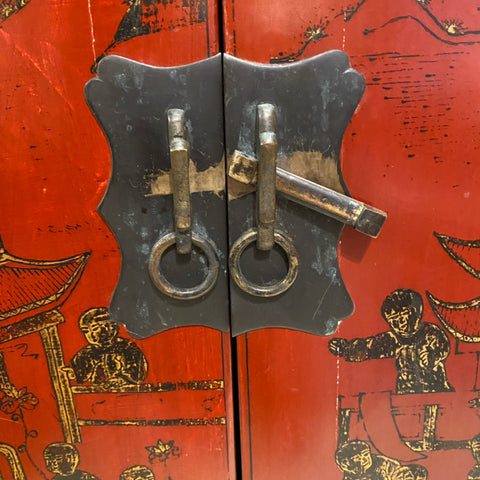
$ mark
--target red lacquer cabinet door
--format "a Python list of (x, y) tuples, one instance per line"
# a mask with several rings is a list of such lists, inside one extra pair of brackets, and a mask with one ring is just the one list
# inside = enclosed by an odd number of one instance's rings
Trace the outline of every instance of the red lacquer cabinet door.
[[(477, 211), (479, 203), (479, 96), (476, 84), (480, 62), (480, 7), (473, 1), (444, 2), (439, 0), (359, 1), (310, 1), (302, 2), (233, 0), (224, 4), (225, 52), (243, 59), (273, 65), (288, 65), (332, 49), (344, 50), (352, 67), (365, 78), (365, 90), (344, 134), (340, 153), (343, 178), (351, 196), (384, 210), (389, 214), (378, 238), (369, 239), (349, 227), (344, 227), (337, 249), (341, 277), (353, 303), (353, 312), (323, 337), (278, 327), (248, 332), (237, 337), (242, 478), (259, 480), (280, 479), (425, 479), (437, 480), (479, 478), (478, 435), (480, 431), (478, 389), (480, 232)], [(325, 299), (318, 285), (308, 286), (320, 309)], [(304, 95), (301, 87), (284, 95)], [(302, 316), (301, 303), (291, 322)], [(315, 249), (313, 243), (296, 247)]]
[(0, 431), (0, 472), (3, 479), (97, 478), (106, 479), (213, 479), (235, 478), (231, 400), (230, 336), (220, 330), (198, 326), (183, 327), (152, 335), (133, 336), (110, 318), (107, 308), (120, 271), (120, 251), (114, 235), (96, 210), (107, 188), (111, 168), (109, 146), (83, 95), (85, 82), (96, 76), (98, 61), (112, 53), (151, 65), (172, 66), (199, 61), (218, 53), (218, 13), (216, 1), (120, 1), (54, 2), (5, 0), (0, 6), (0, 108), (2, 112), (0, 259)]
[[(480, 98), (476, 86), (480, 57), (480, 7), (471, 0), (325, 1), (193, 0), (88, 1), (84, 3), (3, 0), (0, 4), (0, 104), (2, 132), (0, 195), (0, 472), (3, 479), (233, 479), (256, 479), (435, 480), (480, 478), (479, 321), (480, 238), (477, 216), (480, 192), (478, 159)], [(277, 125), (280, 133), (286, 107), (319, 111), (319, 137), (336, 122), (335, 108), (353, 107), (336, 132), (336, 144), (317, 148), (317, 137), (301, 140), (309, 147), (284, 158), (290, 140), (278, 134), (280, 166), (312, 181), (335, 178), (328, 186), (385, 211), (388, 216), (377, 238), (369, 238), (348, 226), (334, 225), (328, 247), (334, 263), (325, 264), (325, 246), (309, 235), (311, 214), (278, 195), (278, 205), (298, 217), (298, 231), (284, 231), (301, 259), (310, 251), (320, 260), (298, 264), (298, 275), (290, 290), (264, 303), (230, 287), (233, 340), (228, 330), (227, 250), (213, 248), (222, 265), (217, 283), (225, 298), (203, 315), (189, 319), (174, 329), (165, 310), (142, 303), (145, 284), (132, 280), (123, 251), (129, 228), (146, 240), (140, 219), (158, 222), (170, 209), (171, 187), (148, 135), (166, 137), (166, 119), (155, 112), (148, 118), (143, 116), (146, 96), (133, 97), (132, 105), (141, 112), (136, 124), (124, 109), (128, 96), (143, 89), (149, 77), (135, 61), (155, 67), (176, 67), (208, 59), (220, 67), (219, 46), (232, 57), (283, 70), (335, 48), (322, 59), (338, 59), (347, 77), (357, 79), (339, 95), (330, 79), (336, 76), (327, 67), (318, 97), (310, 100), (301, 80), (279, 96)], [(190, 165), (193, 230), (205, 237), (209, 222), (220, 213), (201, 206), (210, 193), (219, 202), (240, 198), (248, 208), (234, 207), (212, 230), (235, 235), (255, 223), (253, 186), (241, 191), (232, 179), (225, 195), (223, 167), (233, 161), (227, 144), (226, 155), (212, 169)], [(239, 89), (244, 79), (231, 74), (225, 63), (225, 114), (239, 117), (254, 110), (253, 102), (232, 112), (231, 78)], [(171, 108), (184, 108), (186, 132), (199, 159), (207, 158), (207, 149), (196, 146), (194, 116), (188, 105), (169, 104)], [(255, 84), (257, 105), (272, 97), (273, 84), (246, 76), (245, 90)], [(116, 178), (115, 162), (126, 158), (140, 173), (140, 178)], [(137, 188), (151, 204), (136, 203), (131, 210), (118, 206)], [(313, 269), (332, 283), (301, 285), (304, 270)], [(131, 138), (146, 146), (147, 157), (125, 148)], [(242, 131), (240, 147), (256, 141), (248, 124)], [(146, 241), (135, 246), (141, 259), (155, 247)], [(185, 71), (165, 74), (183, 89)], [(287, 316), (278, 305), (294, 292)], [(132, 325), (155, 319), (154, 327), (136, 330)], [(207, 98), (200, 79), (195, 102)], [(102, 92), (101, 84), (110, 74), (113, 87)], [(224, 123), (221, 112), (204, 124)], [(265, 321), (278, 314), (280, 328)], [(328, 175), (319, 171), (317, 163), (331, 167)], [(232, 118), (224, 118), (227, 141)], [(180, 300), (171, 310), (187, 312)], [(212, 142), (223, 149), (223, 134)], [(206, 181), (208, 171), (215, 174), (213, 184)], [(151, 131), (156, 121), (164, 130)], [(310, 329), (298, 326), (308, 320)]]

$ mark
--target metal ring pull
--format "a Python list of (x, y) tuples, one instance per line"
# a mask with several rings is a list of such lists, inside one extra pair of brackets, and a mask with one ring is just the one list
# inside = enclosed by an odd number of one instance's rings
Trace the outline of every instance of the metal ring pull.
[(195, 299), (209, 292), (213, 287), (216, 281), (218, 275), (219, 265), (215, 251), (211, 243), (207, 240), (193, 233), (191, 239), (192, 243), (200, 249), (206, 256), (208, 263), (208, 272), (205, 278), (200, 284), (193, 287), (189, 287), (181, 288), (170, 283), (160, 270), (160, 262), (163, 255), (166, 250), (177, 241), (176, 234), (172, 232), (162, 237), (153, 247), (150, 256), (148, 266), (151, 278), (157, 288), (165, 294), (173, 298), (180, 299)]
[[(240, 289), (252, 295), (266, 297), (276, 296), (288, 290), (295, 280), (298, 272), (298, 257), (292, 242), (282, 232), (275, 230), (276, 190), (276, 163), (277, 155), (276, 122), (275, 107), (270, 104), (262, 104), (257, 106), (258, 133), (259, 139), (256, 204), (257, 212), (257, 228), (246, 231), (236, 240), (231, 249), (229, 259), (230, 272), (233, 279)], [(283, 249), (288, 259), (288, 270), (286, 276), (278, 282), (268, 285), (258, 285), (248, 280), (243, 273), (240, 264), (241, 255), (248, 246), (255, 241), (258, 249), (264, 251), (271, 250), (275, 243)]]
[[(166, 295), (178, 299), (193, 299), (198, 298), (212, 290), (218, 276), (219, 264), (215, 250), (211, 242), (193, 233), (191, 229), (191, 217), (188, 144), (185, 132), (185, 112), (180, 109), (171, 109), (167, 111), (168, 121), (168, 129), (170, 160), (171, 164), (170, 177), (173, 199), (174, 223), (175, 232), (164, 235), (158, 240), (151, 250), (148, 265), (150, 277), (157, 288)], [(201, 283), (193, 287), (178, 287), (169, 282), (160, 270), (160, 262), (165, 251), (175, 243), (177, 254), (191, 254), (193, 244), (202, 251), (208, 261), (208, 273)]]
[(274, 243), (281, 247), (284, 251), (288, 259), (288, 270), (286, 275), (282, 280), (270, 285), (258, 285), (248, 280), (245, 276), (240, 265), (240, 259), (243, 252), (250, 244), (258, 239), (258, 233), (256, 229), (250, 229), (242, 234), (232, 246), (230, 252), (229, 263), (231, 275), (237, 285), (245, 292), (255, 296), (270, 297), (278, 295), (289, 289), (296, 279), (298, 272), (298, 257), (295, 249), (291, 241), (284, 234), (277, 230), (274, 231)]

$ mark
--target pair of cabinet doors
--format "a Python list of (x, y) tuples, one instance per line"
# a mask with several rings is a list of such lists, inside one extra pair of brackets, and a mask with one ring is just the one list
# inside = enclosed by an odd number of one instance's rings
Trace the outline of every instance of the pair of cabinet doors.
[[(2, 115), (0, 250), (0, 471), (3, 479), (257, 479), (480, 479), (479, 433), (480, 251), (479, 200), (480, 97), (477, 84), (480, 61), (480, 6), (471, 0), (327, 1), (227, 0), (220, 6), (215, 0), (87, 0), (83, 2), (4, 0), (0, 3), (0, 103)], [(108, 87), (90, 102), (97, 120), (84, 99), (84, 84), (108, 71), (125, 93), (139, 87), (112, 67), (110, 54), (154, 66), (174, 67), (214, 57), (219, 53), (284, 70), (330, 49), (342, 50), (362, 81), (338, 93), (334, 82), (324, 81), (317, 105), (333, 104), (328, 118), (319, 116), (319, 125), (343, 118), (335, 145), (324, 145), (320, 159), (332, 156), (342, 191), (389, 214), (375, 240), (337, 222), (328, 244), (334, 270), (328, 284), (296, 278), (298, 292), (282, 305), (285, 294), (252, 301), (232, 284), (229, 306), (227, 270), (223, 268), (217, 281), (226, 294), (199, 320), (187, 310), (197, 301), (173, 301), (186, 320), (179, 327), (170, 322), (168, 302), (156, 311), (140, 301), (128, 307), (131, 291), (142, 292), (146, 286), (123, 272), (118, 234), (97, 212), (112, 174), (111, 155), (122, 155), (128, 131), (109, 129), (124, 103), (110, 104)], [(311, 254), (311, 264), (299, 263), (298, 270), (313, 269), (328, 279), (324, 254), (303, 207), (298, 207), (299, 226), (290, 235), (300, 260)], [(318, 158), (305, 146), (303, 158), (293, 156), (282, 166), (318, 182)], [(244, 212), (239, 207), (229, 219), (235, 236), (255, 224), (255, 192), (249, 191)], [(284, 94), (292, 114), (301, 116), (305, 74)], [(116, 206), (112, 211), (137, 233), (143, 211)], [(257, 80), (259, 101), (269, 97), (270, 82)], [(214, 227), (227, 232), (227, 198), (217, 194), (226, 218)], [(233, 337), (229, 330), (229, 307), (238, 326)], [(225, 123), (245, 110), (229, 111), (227, 102)], [(118, 194), (118, 204), (128, 198), (128, 184)], [(159, 172), (142, 166), (141, 179)], [(285, 106), (277, 105), (280, 132)], [(114, 120), (101, 122), (105, 107)], [(115, 290), (116, 311), (108, 311)], [(340, 112), (350, 100), (352, 112)], [(279, 209), (290, 206), (279, 196)]]

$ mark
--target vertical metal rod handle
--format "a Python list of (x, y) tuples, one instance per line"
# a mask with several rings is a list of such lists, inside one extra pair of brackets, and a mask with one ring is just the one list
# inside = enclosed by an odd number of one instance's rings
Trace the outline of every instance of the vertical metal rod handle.
[[(148, 268), (151, 280), (160, 292), (173, 298), (181, 300), (196, 299), (205, 295), (214, 288), (219, 270), (219, 263), (214, 245), (210, 240), (192, 232), (190, 192), (189, 171), (189, 145), (187, 139), (185, 124), (185, 112), (181, 109), (169, 109), (167, 113), (170, 165), (170, 180), (173, 199), (174, 231), (163, 235), (153, 246), (150, 253), (148, 264)], [(181, 287), (171, 283), (162, 271), (161, 264), (162, 258), (165, 253), (174, 243), (176, 247), (176, 253), (181, 254), (189, 254), (192, 250), (192, 244), (203, 253), (204, 258), (207, 262), (208, 268), (206, 275), (202, 281), (193, 287)]]
[(259, 250), (270, 250), (274, 244), (275, 213), (276, 177), (277, 143), (276, 134), (276, 118), (274, 106), (270, 104), (262, 104), (257, 106), (257, 113), (259, 138), (257, 190), (257, 229), (258, 233), (256, 245)]
[(175, 230), (175, 240), (177, 253), (182, 254), (187, 254), (191, 252), (192, 246), (191, 217), (189, 173), (188, 144), (185, 131), (185, 114), (183, 110), (179, 109), (169, 109), (167, 113), (168, 119), (168, 128), (169, 146), (171, 167), (170, 172), (170, 178), (173, 197), (173, 203)]

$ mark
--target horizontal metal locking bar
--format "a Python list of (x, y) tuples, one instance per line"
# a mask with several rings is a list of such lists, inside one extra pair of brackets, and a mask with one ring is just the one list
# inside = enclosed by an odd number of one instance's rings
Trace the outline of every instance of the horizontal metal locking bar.
[[(371, 237), (377, 237), (386, 218), (387, 213), (323, 186), (277, 167), (276, 172), (276, 189), (291, 200), (351, 226), (357, 230)], [(258, 161), (254, 158), (246, 155), (236, 149), (233, 154), (228, 170), (228, 176), (242, 183), (253, 185), (257, 184)]]

